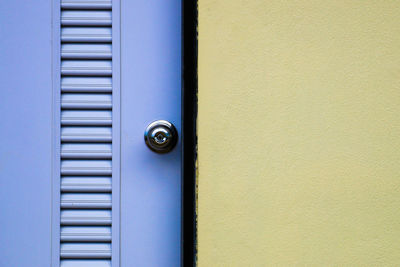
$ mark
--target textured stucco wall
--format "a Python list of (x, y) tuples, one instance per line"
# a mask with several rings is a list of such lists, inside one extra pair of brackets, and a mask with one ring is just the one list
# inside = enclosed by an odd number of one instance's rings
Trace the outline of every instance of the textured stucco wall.
[(277, 0), (199, 0), (199, 64), (198, 169), (198, 263), (200, 267), (227, 266), (400, 266), (400, 1), (310, 0), (285, 1)]

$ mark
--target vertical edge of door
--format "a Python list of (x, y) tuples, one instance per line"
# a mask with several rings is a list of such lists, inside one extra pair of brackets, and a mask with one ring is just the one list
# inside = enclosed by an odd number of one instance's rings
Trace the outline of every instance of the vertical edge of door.
[(120, 0), (113, 0), (112, 3), (112, 61), (112, 107), (113, 105), (112, 120), (113, 124), (112, 131), (112, 155), (113, 153), (112, 162), (112, 216), (113, 220), (112, 227), (112, 267), (120, 267), (120, 200), (121, 202), (120, 193), (120, 169), (121, 171), (120, 160), (121, 118), (120, 77), (121, 72), (120, 44), (121, 46), (120, 37)]
[(61, 82), (60, 69), (60, 22), (60, 1), (51, 1), (52, 9), (52, 93), (53, 97), (52, 110), (52, 119), (53, 123), (52, 128), (52, 181), (51, 179), (52, 187), (52, 202), (51, 207), (52, 211), (51, 226), (52, 224), (51, 235), (51, 267), (59, 267), (60, 263), (59, 258), (60, 260), (60, 181), (61, 177), (60, 168), (60, 137), (61, 99), (61, 93), (60, 86)]
[(183, 18), (182, 21), (182, 32), (183, 36), (182, 41), (183, 52), (182, 61), (182, 141), (183, 145), (182, 152), (182, 246), (182, 266), (196, 266), (197, 243), (196, 232), (197, 234), (196, 215), (196, 169), (197, 147), (196, 118), (197, 120), (197, 0), (192, 1), (182, 1)]

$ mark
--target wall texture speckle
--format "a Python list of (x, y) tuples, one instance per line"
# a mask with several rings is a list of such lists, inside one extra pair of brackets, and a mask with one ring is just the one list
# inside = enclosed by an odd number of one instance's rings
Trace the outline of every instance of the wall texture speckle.
[(199, 63), (198, 170), (198, 266), (400, 266), (400, 5), (399, 1), (313, 0), (282, 1), (278, 0), (199, 0)]

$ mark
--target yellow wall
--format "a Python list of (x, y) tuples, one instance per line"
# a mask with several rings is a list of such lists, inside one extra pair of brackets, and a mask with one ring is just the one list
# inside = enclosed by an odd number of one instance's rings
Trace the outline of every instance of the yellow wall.
[(284, 1), (278, 0), (199, 0), (199, 58), (198, 175), (198, 266), (400, 266), (400, 1), (310, 0)]

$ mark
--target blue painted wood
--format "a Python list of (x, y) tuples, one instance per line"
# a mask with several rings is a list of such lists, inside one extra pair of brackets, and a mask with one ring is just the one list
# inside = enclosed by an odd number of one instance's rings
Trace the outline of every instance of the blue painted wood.
[(59, 86), (61, 104), (58, 108), (61, 112), (61, 132), (60, 143), (61, 183), (60, 208), (61, 212), (60, 233), (60, 267), (79, 267), (118, 266), (118, 254), (112, 253), (118, 250), (118, 241), (115, 237), (119, 237), (119, 156), (119, 113), (114, 113), (118, 104), (118, 96), (114, 99), (118, 86), (114, 87), (114, 80), (119, 77), (119, 72), (115, 73), (114, 56), (120, 57), (113, 52), (113, 46), (120, 45), (119, 39), (114, 40), (114, 34), (110, 35), (110, 39), (104, 41), (90, 39), (95, 29), (101, 28), (105, 32), (109, 32), (117, 26), (113, 23), (119, 20), (112, 16), (113, 7), (110, 0), (100, 4), (98, 1), (78, 0), (73, 1), (61, 0), (61, 23), (57, 26), (61, 31), (70, 30), (69, 35), (78, 33), (82, 40), (64, 40), (61, 35), (60, 46), (60, 70), (57, 74), (61, 79)]
[(121, 182), (121, 114), (121, 84), (120, 80), (121, 72), (121, 56), (120, 49), (121, 45), (120, 32), (121, 27), (120, 22), (120, 0), (112, 0), (112, 15), (113, 21), (112, 34), (113, 38), (112, 49), (112, 56), (113, 60), (112, 63), (113, 75), (112, 79), (113, 89), (113, 125), (112, 134), (113, 138), (112, 147), (113, 151), (112, 172), (112, 192), (113, 190), (112, 199), (113, 204), (112, 213), (113, 220), (112, 229), (112, 267), (120, 267), (120, 238), (121, 234), (120, 230), (121, 198), (121, 188), (120, 190)]
[(52, 112), (53, 116), (52, 133), (52, 203), (51, 207), (52, 219), (52, 240), (51, 247), (52, 251), (51, 256), (51, 267), (60, 267), (60, 243), (61, 235), (60, 230), (61, 212), (60, 208), (61, 200), (61, 166), (60, 162), (61, 154), (61, 93), (61, 75), (60, 77), (61, 69), (61, 31), (60, 27), (61, 13), (60, 11), (61, 5), (60, 1), (52, 1), (52, 76), (53, 86), (52, 90), (53, 98)]
[(0, 50), (0, 76), (2, 83), (0, 94), (0, 201), (0, 267), (47, 266), (58, 267), (179, 266), (181, 254), (181, 141), (170, 154), (159, 155), (149, 150), (144, 143), (143, 132), (149, 123), (160, 118), (173, 122), (180, 134), (181, 126), (181, 0), (120, 1), (62, 0), (57, 1), (39, 0), (33, 2), (17, 0), (0, 2), (0, 25), (8, 25), (0, 28)]
[(0, 111), (2, 115), (0, 123), (0, 267), (36, 267), (51, 266), (51, 236), (52, 174), (52, 128), (53, 124), (52, 71), (52, 1), (48, 0), (27, 1), (23, 0), (0, 1), (0, 78), (1, 82), (0, 95)]
[(181, 133), (181, 23), (181, 0), (168, 1), (156, 0), (131, 0), (121, 2), (121, 128), (121, 266), (148, 266), (167, 267), (180, 265), (181, 207), (181, 171), (180, 166), (181, 143), (169, 154), (161, 155), (151, 152), (143, 143), (143, 132), (148, 123), (158, 119), (165, 119), (171, 121)]

